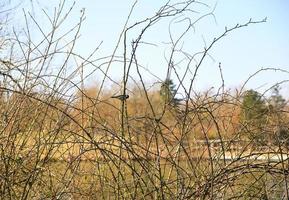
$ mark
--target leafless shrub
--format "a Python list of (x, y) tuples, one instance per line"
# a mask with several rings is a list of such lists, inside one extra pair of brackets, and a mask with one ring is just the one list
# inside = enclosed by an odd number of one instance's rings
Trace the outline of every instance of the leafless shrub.
[[(191, 0), (173, 3), (169, 1), (152, 17), (132, 23), (129, 18), (136, 4), (132, 8), (112, 55), (95, 59), (95, 54), (101, 46), (96, 47), (88, 57), (80, 56), (75, 50), (85, 16), (84, 10), (80, 14), (79, 22), (64, 33), (61, 25), (68, 19), (74, 4), (66, 11), (65, 1), (61, 2), (52, 17), (46, 13), (47, 27), (42, 27), (32, 14), (24, 12), (26, 23), (24, 34), (9, 35), (9, 45), (2, 46), (8, 54), (1, 54), (0, 65), (0, 102), (1, 121), (0, 128), (0, 193), (1, 199), (175, 199), (253, 199), (288, 198), (288, 144), (280, 137), (275, 144), (258, 146), (255, 139), (247, 139), (246, 134), (254, 131), (247, 121), (241, 121), (242, 99), (246, 93), (243, 89), (234, 93), (225, 90), (223, 83), (217, 91), (196, 92), (193, 88), (198, 72), (206, 58), (211, 56), (209, 51), (227, 35), (241, 28), (266, 21), (252, 21), (226, 28), (223, 33), (215, 37), (202, 51), (195, 53), (185, 52), (181, 44), (185, 36), (203, 19), (210, 16), (214, 17), (213, 10), (196, 18), (193, 14), (195, 4), (208, 5)], [(162, 80), (157, 80), (152, 87), (145, 83), (144, 71), (148, 72), (141, 64), (138, 54), (141, 46), (149, 43), (144, 40), (146, 32), (163, 20), (169, 20), (170, 51), (167, 61), (166, 81), (174, 76), (178, 82), (173, 93), (164, 101), (157, 87)], [(277, 126), (282, 128), (279, 134), (288, 133), (287, 112), (285, 106), (280, 110), (270, 110), (271, 115), (266, 115), (267, 124), (258, 130), (274, 134)], [(120, 84), (110, 76), (109, 69), (115, 63), (121, 64), (123, 71), (122, 80)], [(119, 100), (110, 98), (115, 88), (110, 90), (105, 86), (107, 82), (113, 82), (123, 96), (130, 94), (130, 99)], [(85, 82), (97, 73), (103, 74), (103, 78), (96, 87), (87, 88)], [(184, 23), (184, 29), (178, 37), (174, 37), (172, 23)], [(30, 25), (32, 21), (41, 37), (33, 39)], [(183, 90), (184, 98), (173, 104), (178, 90)], [(177, 55), (183, 55), (183, 65), (177, 64)], [(220, 76), (224, 83), (221, 64), (219, 64)], [(178, 71), (180, 66), (185, 68), (185, 74)], [(185, 78), (191, 80), (186, 86)], [(121, 52), (123, 56), (118, 56), (116, 52)]]

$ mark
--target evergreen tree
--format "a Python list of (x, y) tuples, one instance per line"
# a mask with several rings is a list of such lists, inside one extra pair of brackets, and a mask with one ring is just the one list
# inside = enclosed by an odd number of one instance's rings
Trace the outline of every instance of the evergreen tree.
[(171, 79), (167, 79), (162, 83), (160, 91), (160, 95), (162, 99), (165, 103), (169, 103), (170, 105), (177, 106), (180, 102), (180, 100), (175, 97), (177, 90), (176, 91), (176, 86)]
[(259, 120), (262, 118), (267, 111), (266, 104), (265, 106), (265, 101), (263, 100), (261, 95), (256, 91), (252, 90), (248, 90), (243, 98), (242, 107), (242, 118), (244, 121)]
[(267, 141), (268, 136), (266, 135), (265, 126), (267, 118), (266, 115), (268, 111), (266, 104), (261, 95), (256, 91), (252, 90), (247, 90), (243, 98), (242, 105), (241, 120), (242, 124), (246, 127), (246, 132), (249, 139), (253, 140), (258, 143), (265, 144), (263, 143)]

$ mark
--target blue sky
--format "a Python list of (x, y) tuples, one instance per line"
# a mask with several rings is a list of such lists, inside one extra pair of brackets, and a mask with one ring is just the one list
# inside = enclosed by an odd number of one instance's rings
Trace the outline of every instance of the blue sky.
[[(207, 59), (200, 69), (195, 87), (197, 89), (206, 89), (212, 87), (218, 88), (222, 83), (220, 78), (218, 65), (221, 61), (226, 88), (239, 88), (251, 74), (261, 68), (273, 67), (289, 70), (289, 0), (227, 0), (211, 1), (207, 0), (202, 2), (209, 4), (209, 8), (198, 5), (191, 7), (200, 13), (194, 17), (198, 17), (211, 11), (215, 5), (214, 17), (207, 17), (195, 26), (195, 31), (189, 34), (184, 41), (183, 49), (192, 54), (203, 49), (206, 44), (208, 45), (213, 38), (219, 36), (224, 30), (225, 25), (229, 28), (236, 25), (245, 23), (251, 18), (254, 20), (261, 20), (267, 16), (267, 23), (252, 25), (235, 31), (221, 40), (212, 50), (210, 54), (212, 58)], [(101, 42), (104, 42), (96, 56), (102, 57), (111, 54), (116, 43), (130, 9), (134, 1), (130, 0), (112, 0), (100, 1), (82, 0), (76, 2), (76, 5), (69, 19), (67, 26), (71, 25), (79, 19), (80, 9), (85, 8), (86, 20), (83, 25), (80, 38), (77, 47), (77, 51), (83, 55), (88, 55), (92, 49)], [(165, 43), (169, 40), (168, 33), (168, 25), (171, 19), (157, 23), (144, 37), (144, 41), (155, 44), (155, 46), (145, 45), (140, 47), (139, 52), (139, 63), (144, 66), (161, 79), (165, 79), (166, 63), (165, 58), (168, 54), (170, 47)], [(248, 83), (247, 88), (259, 89), (261, 91), (266, 89), (276, 82), (289, 79), (289, 74), (272, 71), (267, 71), (261, 73)], [(166, 1), (146, 0), (139, 0), (130, 20), (130, 24), (154, 14)], [(122, 71), (122, 65), (116, 64), (109, 70), (109, 75), (116, 79), (120, 78)], [(46, 4), (46, 9), (51, 10), (58, 1), (52, 1)], [(182, 24), (175, 25), (173, 33), (177, 35), (182, 28)], [(155, 77), (147, 74), (146, 78), (147, 82), (156, 82)], [(283, 94), (289, 93), (288, 84), (283, 84)], [(178, 68), (179, 72), (183, 72), (184, 68), (181, 64)], [(137, 31), (131, 34), (131, 39), (137, 36)], [(117, 55), (122, 55), (122, 49), (118, 50)], [(67, 1), (67, 6), (71, 5), (72, 1)], [(188, 77), (185, 83), (188, 84), (190, 77)], [(134, 70), (132, 70), (132, 76), (134, 76)], [(101, 80), (101, 77), (95, 78)]]

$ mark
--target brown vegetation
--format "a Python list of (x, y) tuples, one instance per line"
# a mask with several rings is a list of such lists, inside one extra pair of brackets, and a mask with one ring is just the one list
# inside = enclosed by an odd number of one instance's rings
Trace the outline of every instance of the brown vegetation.
[[(146, 30), (163, 18), (179, 17), (191, 12), (191, 6), (198, 2), (186, 1), (170, 5), (169, 1), (152, 17), (131, 25), (126, 24), (120, 38), (124, 43), (123, 57), (119, 58), (115, 54), (98, 60), (93, 59), (94, 53), (85, 59), (73, 51), (76, 43), (84, 17), (82, 13), (79, 23), (67, 33), (63, 33), (60, 28), (62, 23), (69, 17), (69, 10), (65, 13), (62, 2), (50, 22), (51, 30), (45, 31), (41, 26), (37, 26), (43, 37), (38, 43), (32, 40), (28, 26), (24, 38), (19, 38), (17, 34), (9, 36), (7, 44), (0, 47), (11, 51), (10, 58), (0, 54), (0, 172), (0, 199), (253, 199), (288, 198), (288, 107), (278, 108), (272, 104), (264, 104), (266, 112), (264, 116), (265, 123), (259, 124), (259, 111), (250, 114), (251, 119), (244, 117), (247, 108), (243, 101), (247, 93), (241, 90), (233, 93), (225, 90), (224, 85), (216, 91), (211, 90), (199, 92), (192, 89), (199, 68), (213, 45), (234, 30), (253, 24), (264, 22), (251, 20), (244, 24), (227, 29), (201, 52), (196, 66), (189, 66), (194, 57), (188, 57), (188, 67), (196, 71), (184, 76), (192, 76), (189, 87), (185, 86), (173, 64), (174, 51), (178, 50), (178, 42), (183, 36), (172, 42), (172, 58), (168, 64), (168, 71), (174, 71), (178, 81), (178, 86), (184, 90), (184, 99), (178, 100), (173, 89), (166, 91), (171, 93), (164, 98), (161, 92), (163, 84), (156, 82), (151, 89), (144, 82), (137, 56), (138, 47)], [(119, 83), (111, 79), (107, 71), (103, 71), (98, 62), (103, 59), (107, 70), (116, 59), (122, 60), (123, 80)], [(86, 86), (85, 82), (96, 71), (101, 71), (104, 75), (101, 82), (93, 86)], [(127, 43), (128, 31), (142, 25), (142, 30), (132, 43)], [(139, 81), (130, 82), (130, 67), (136, 67)], [(129, 94), (131, 98), (120, 100), (111, 98), (120, 87), (120, 94)], [(192, 20), (183, 34), (187, 34), (194, 24), (200, 18)], [(266, 135), (266, 140), (260, 141), (260, 137), (250, 137), (256, 133)], [(90, 73), (85, 72), (85, 65), (90, 65), (94, 71)], [(108, 79), (115, 84), (110, 89), (106, 84)], [(30, 20), (39, 25), (34, 17), (30, 14)]]

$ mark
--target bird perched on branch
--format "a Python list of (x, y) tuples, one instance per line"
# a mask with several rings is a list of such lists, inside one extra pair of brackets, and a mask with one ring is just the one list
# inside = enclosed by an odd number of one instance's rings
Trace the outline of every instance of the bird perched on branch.
[(112, 98), (116, 98), (122, 101), (123, 101), (129, 98), (129, 95), (118, 95), (110, 97)]

